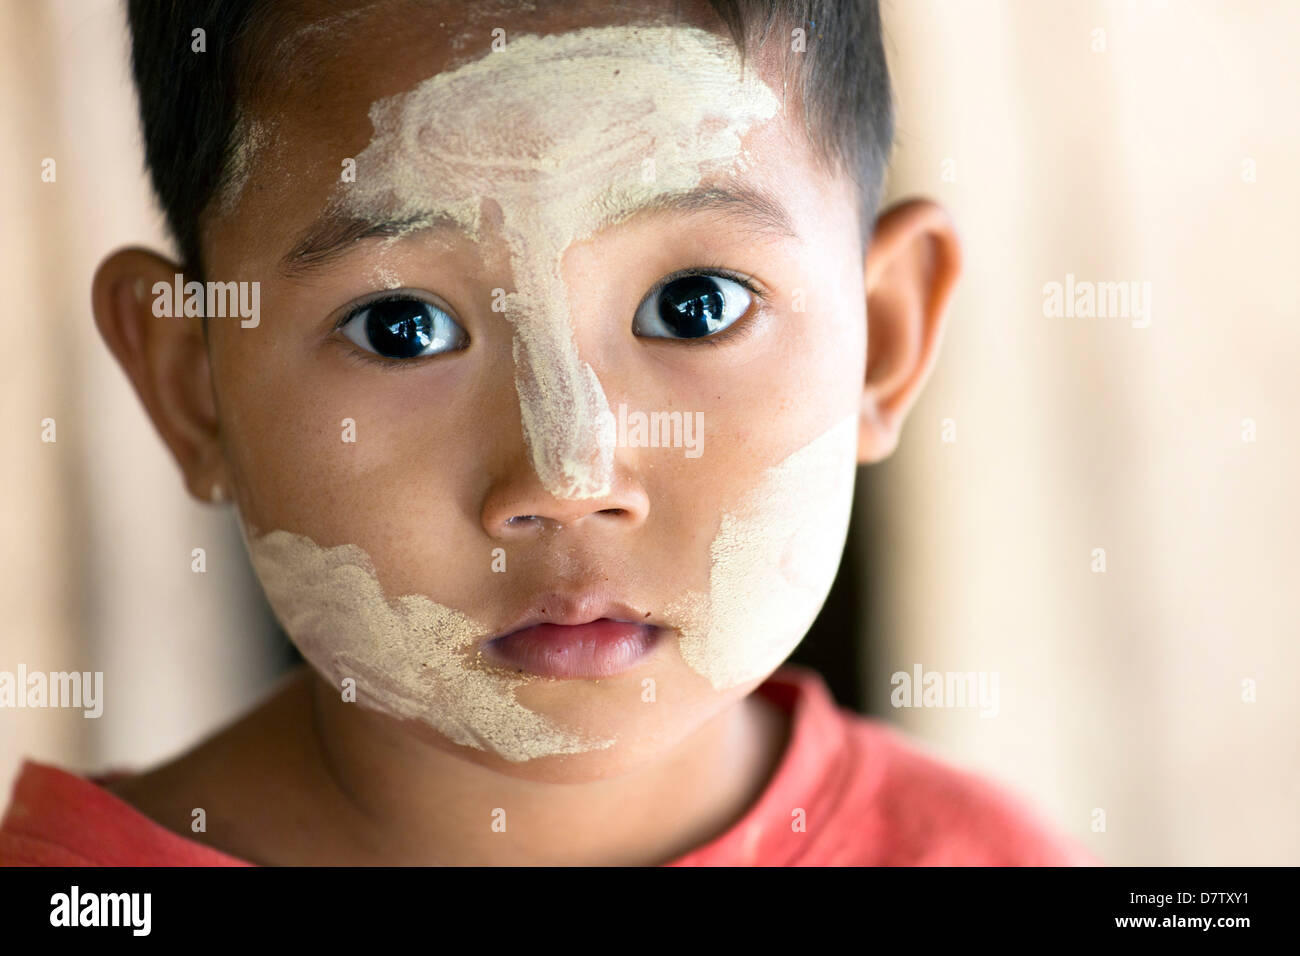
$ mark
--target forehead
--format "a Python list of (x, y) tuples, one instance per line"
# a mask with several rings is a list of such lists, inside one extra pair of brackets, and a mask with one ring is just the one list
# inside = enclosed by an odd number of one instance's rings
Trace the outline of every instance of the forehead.
[[(340, 166), (355, 162), (356, 180), (347, 192), (392, 216), (425, 214), (429, 203), (478, 193), (542, 204), (564, 201), (599, 180), (609, 188), (655, 179), (659, 187), (693, 185), (713, 159), (760, 187), (777, 187), (797, 206), (792, 180), (814, 178), (815, 169), (776, 66), (762, 51), (751, 52), (741, 73), (740, 53), (706, 4), (681, 4), (681, 11), (655, 12), (657, 7), (601, 3), (535, 4), (437, 4), (385, 1), (343, 5), (315, 20), (284, 18), (267, 26), (261, 96), (253, 97), (242, 131), (242, 148), (254, 210), (270, 229), (258, 228), (263, 238), (312, 221), (329, 196), (339, 196)], [(393, 192), (404, 176), (407, 188)]]
[(513, 2), (506, 0), (476, 0), (472, 3), (411, 0), (347, 0), (330, 4), (325, 14), (316, 5), (276, 7), (260, 24), (249, 52), (251, 112), (275, 120), (286, 132), (307, 131), (323, 146), (353, 145), (369, 136), (368, 109), (373, 102), (413, 88), (422, 81), (498, 55), (523, 35), (553, 36), (585, 28), (640, 24), (693, 26), (722, 31), (706, 2), (626, 3), (585, 0)]

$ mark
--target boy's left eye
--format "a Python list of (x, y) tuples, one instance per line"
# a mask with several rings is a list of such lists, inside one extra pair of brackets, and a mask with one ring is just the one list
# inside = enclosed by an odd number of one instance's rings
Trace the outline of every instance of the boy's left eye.
[(713, 273), (692, 273), (669, 279), (649, 295), (638, 308), (633, 321), (633, 333), (650, 337), (687, 339), (707, 337), (724, 330), (745, 314), (753, 301), (750, 291), (738, 281)]

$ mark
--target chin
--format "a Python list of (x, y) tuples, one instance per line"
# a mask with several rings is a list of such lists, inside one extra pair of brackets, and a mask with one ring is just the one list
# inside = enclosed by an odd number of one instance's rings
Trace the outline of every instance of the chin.
[(704, 678), (680, 665), (646, 669), (602, 680), (550, 680), (530, 682), (516, 691), (518, 702), (547, 721), (595, 742), (611, 742), (582, 752), (540, 755), (524, 760), (507, 760), (494, 751), (458, 745), (427, 727), (414, 731), (432, 744), (487, 769), (519, 779), (553, 783), (581, 783), (614, 777), (651, 768), (657, 762), (677, 752), (680, 746), (749, 693), (757, 682), (718, 693)]

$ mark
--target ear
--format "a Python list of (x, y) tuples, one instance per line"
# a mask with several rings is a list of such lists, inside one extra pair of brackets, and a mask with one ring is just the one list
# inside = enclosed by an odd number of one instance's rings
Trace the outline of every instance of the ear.
[[(101, 262), (92, 282), (93, 313), (100, 334), (131, 382), (158, 431), (180, 466), (189, 494), (202, 501), (221, 501), (227, 497), (228, 475), (221, 448), (209, 358), (200, 317), (184, 317), (183, 301), (174, 303), (175, 276), (183, 271), (177, 264), (144, 249), (133, 248), (116, 251)], [(161, 287), (155, 292), (158, 282), (170, 289), (164, 299)]]
[(865, 261), (865, 283), (867, 295), (868, 353), (860, 422), (859, 463), (873, 463), (888, 457), (896, 447), (903, 421), (928, 376), (938, 352), (950, 300), (961, 271), (960, 242), (951, 219), (942, 208), (927, 200), (912, 200), (891, 207), (878, 218)]

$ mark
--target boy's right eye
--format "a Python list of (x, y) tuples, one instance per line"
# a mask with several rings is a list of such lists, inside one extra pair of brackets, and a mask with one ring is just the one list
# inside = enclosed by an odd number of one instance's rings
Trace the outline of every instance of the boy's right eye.
[(467, 334), (446, 311), (427, 301), (403, 293), (367, 303), (350, 312), (339, 325), (344, 335), (362, 349), (387, 359), (400, 360), (419, 358), (464, 348), (467, 343)]

